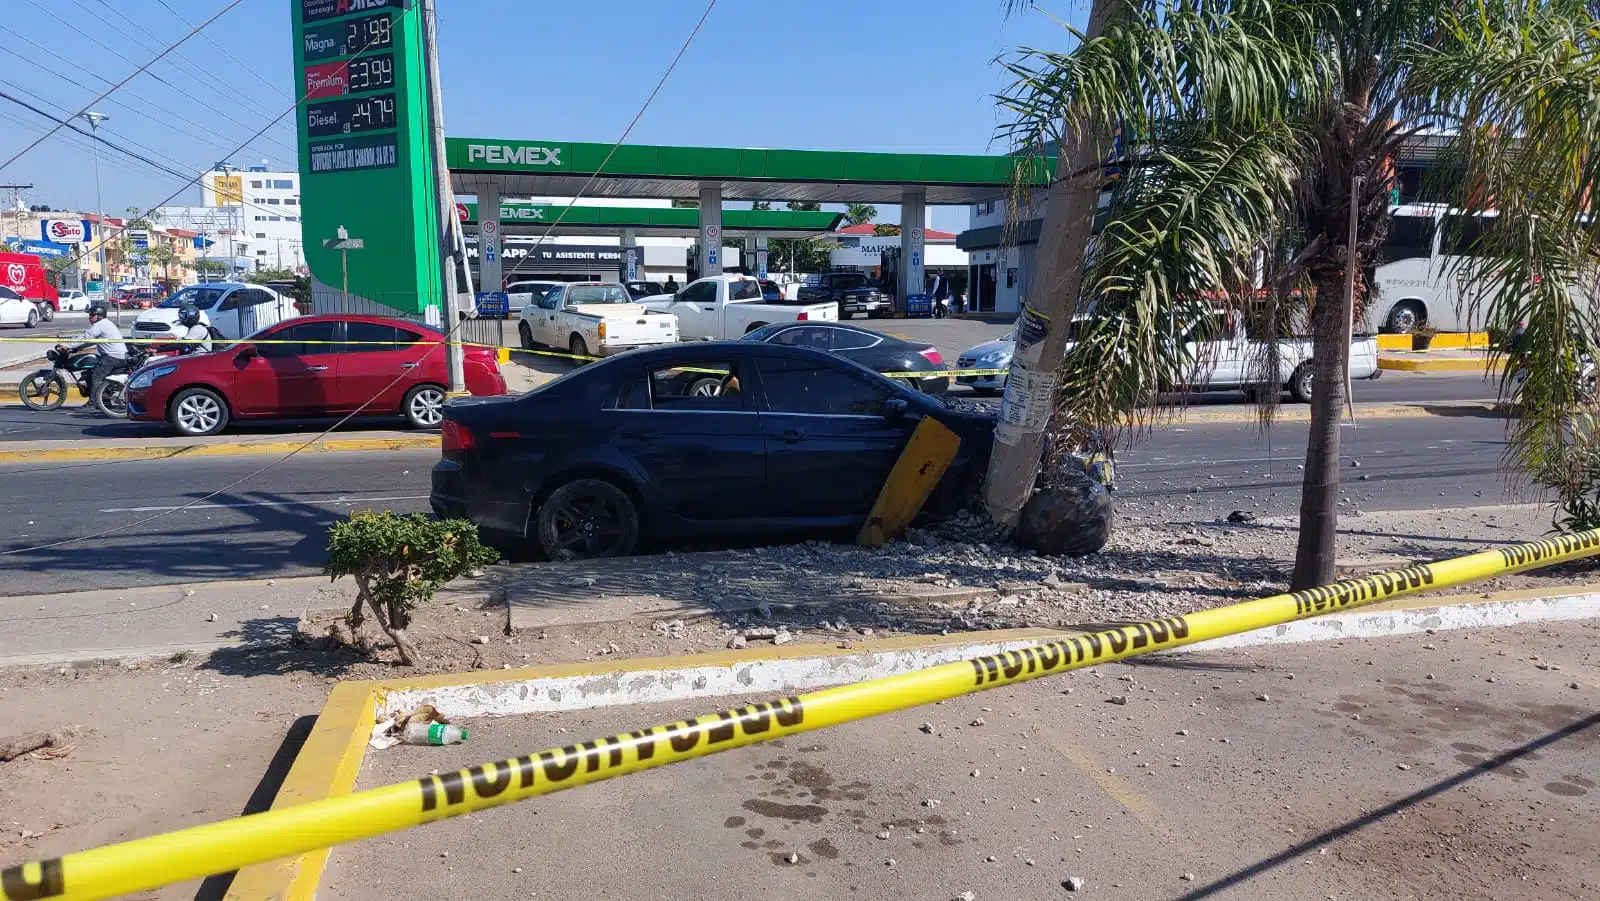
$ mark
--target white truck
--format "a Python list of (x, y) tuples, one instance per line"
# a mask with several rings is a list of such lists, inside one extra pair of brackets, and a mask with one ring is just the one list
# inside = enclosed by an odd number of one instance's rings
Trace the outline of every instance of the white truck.
[(809, 303), (786, 301), (764, 302), (761, 286), (755, 277), (740, 275), (720, 275), (695, 280), (677, 293), (641, 298), (640, 303), (653, 310), (673, 314), (676, 318), (679, 332), (685, 340), (709, 340), (736, 339), (753, 330), (777, 322), (802, 321), (838, 321), (838, 306), (835, 302)]
[[(1237, 311), (1214, 311), (1209, 322), (1190, 328), (1190, 334), (1205, 333), (1208, 340), (1186, 342), (1187, 357), (1195, 362), (1187, 378), (1187, 390), (1198, 392), (1241, 390), (1249, 393), (1259, 390), (1265, 377), (1268, 358), (1262, 341), (1248, 336)], [(1275, 341), (1283, 390), (1287, 390), (1295, 401), (1307, 404), (1312, 396), (1311, 338), (1282, 338)], [(963, 352), (957, 360), (957, 369), (1009, 369), (1015, 346), (1014, 336), (983, 343)], [(1351, 380), (1378, 379), (1383, 371), (1378, 367), (1376, 339), (1371, 336), (1355, 336), (1351, 346), (1349, 368)], [(969, 386), (979, 395), (997, 395), (1004, 387), (1006, 375), (958, 376), (956, 384)], [(1080, 318), (1072, 323), (1075, 330), (1087, 321)], [(1067, 353), (1076, 345), (1069, 341)]]
[(525, 304), (520, 311), (518, 330), (523, 348), (554, 347), (581, 356), (607, 356), (642, 347), (676, 343), (679, 337), (678, 322), (673, 316), (661, 314), (635, 302), (625, 287), (617, 283), (578, 282), (557, 285), (539, 295), (537, 301)]

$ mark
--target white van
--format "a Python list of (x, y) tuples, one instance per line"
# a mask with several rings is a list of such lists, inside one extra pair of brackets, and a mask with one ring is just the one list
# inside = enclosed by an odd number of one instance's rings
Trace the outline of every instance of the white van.
[(1461, 265), (1471, 259), (1464, 252), (1478, 236), (1483, 219), (1496, 214), (1467, 215), (1438, 204), (1413, 204), (1394, 207), (1388, 235), (1379, 250), (1379, 261), (1368, 308), (1370, 321), (1386, 332), (1407, 333), (1425, 325), (1441, 332), (1470, 331), (1473, 309), (1460, 288)]
[(214, 282), (189, 286), (175, 293), (157, 306), (140, 313), (133, 325), (130, 337), (164, 339), (182, 337), (185, 331), (178, 323), (178, 308), (185, 302), (193, 303), (200, 311), (202, 323), (208, 327), (215, 340), (239, 340), (263, 328), (298, 316), (299, 312), (291, 298), (262, 285), (226, 282)]

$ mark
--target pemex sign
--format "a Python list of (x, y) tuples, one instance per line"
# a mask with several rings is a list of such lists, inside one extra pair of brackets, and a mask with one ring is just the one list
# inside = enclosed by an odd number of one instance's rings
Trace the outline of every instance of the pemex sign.
[(439, 222), (436, 176), (431, 165), (421, 17), (413, 0), (290, 0), (294, 28), (295, 96), (302, 99), (297, 108), (303, 248), (313, 279), (313, 297), (339, 291), (345, 280), (343, 253), (327, 245), (340, 228), (361, 236), (369, 253), (348, 255), (348, 293), (409, 313), (422, 313), (440, 303)]

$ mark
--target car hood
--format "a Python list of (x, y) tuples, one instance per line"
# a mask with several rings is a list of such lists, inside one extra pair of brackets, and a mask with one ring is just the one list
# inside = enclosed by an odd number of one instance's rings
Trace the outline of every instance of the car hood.
[(161, 323), (174, 326), (178, 321), (179, 310), (175, 309), (153, 308), (140, 312), (134, 322)]
[(1002, 352), (1007, 355), (1013, 355), (1015, 348), (1015, 342), (1008, 338), (998, 339), (973, 346), (962, 352), (959, 356), (963, 358), (973, 358), (982, 357), (997, 352)]
[(567, 307), (567, 310), (583, 315), (605, 318), (617, 318), (644, 315), (648, 310), (639, 302), (627, 304), (580, 304)]

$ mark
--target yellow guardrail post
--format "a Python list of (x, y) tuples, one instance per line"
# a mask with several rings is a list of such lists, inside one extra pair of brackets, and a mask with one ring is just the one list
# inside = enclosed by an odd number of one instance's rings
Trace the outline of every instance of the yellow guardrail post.
[(1032, 647), (747, 706), (359, 792), (10, 867), (0, 872), (0, 899), (19, 901), (62, 898), (84, 901), (122, 895), (353, 841), (769, 740), (820, 729), (996, 687), (1456, 585), (1487, 577), (1600, 554), (1600, 530), (1591, 530), (1343, 581), (1329, 585), (1187, 614), (1073, 634)]

